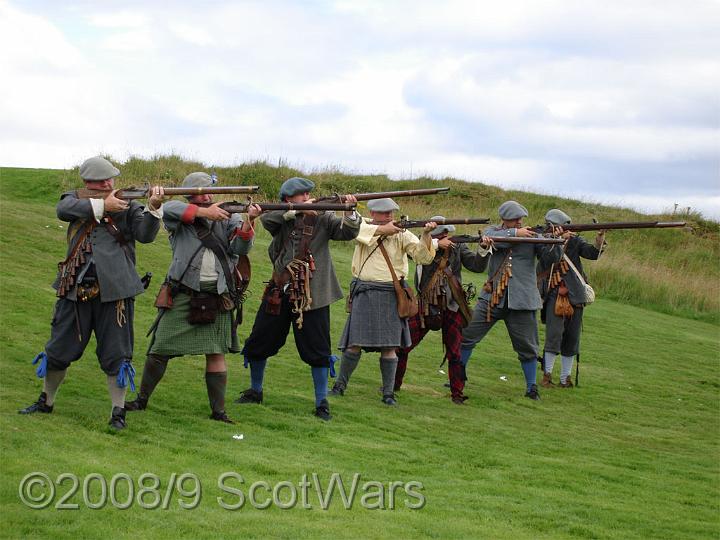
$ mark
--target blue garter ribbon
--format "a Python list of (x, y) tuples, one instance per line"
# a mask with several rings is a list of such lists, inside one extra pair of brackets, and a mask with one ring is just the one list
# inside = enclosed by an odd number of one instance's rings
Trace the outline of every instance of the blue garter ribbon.
[(136, 373), (134, 368), (130, 362), (126, 360), (122, 364), (119, 372), (117, 378), (117, 384), (119, 388), (125, 388), (129, 382), (131, 390), (134, 392), (136, 388), (134, 381), (135, 373)]
[(36, 370), (36, 376), (39, 378), (44, 378), (47, 373), (47, 364), (48, 358), (46, 352), (42, 351), (41, 353), (37, 354), (35, 358), (33, 359), (32, 364), (33, 365), (39, 364)]
[(335, 364), (338, 360), (337, 356), (332, 354), (329, 358), (330, 362), (329, 371), (330, 377), (334, 378), (336, 377)]

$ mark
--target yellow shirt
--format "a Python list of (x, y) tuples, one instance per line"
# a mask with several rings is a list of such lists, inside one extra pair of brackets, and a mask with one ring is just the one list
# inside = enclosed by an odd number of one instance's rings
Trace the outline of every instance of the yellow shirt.
[[(355, 239), (355, 249), (352, 261), (352, 273), (354, 277), (364, 281), (379, 282), (391, 282), (392, 278), (386, 261), (377, 245), (379, 237), (374, 235), (378, 226), (369, 224), (370, 219), (364, 218), (358, 235)], [(407, 230), (400, 233), (386, 237), (383, 242), (398, 279), (404, 279), (409, 273), (408, 256), (412, 257), (415, 262), (420, 265), (429, 264), (435, 258), (435, 249), (429, 234), (423, 234), (422, 240)]]

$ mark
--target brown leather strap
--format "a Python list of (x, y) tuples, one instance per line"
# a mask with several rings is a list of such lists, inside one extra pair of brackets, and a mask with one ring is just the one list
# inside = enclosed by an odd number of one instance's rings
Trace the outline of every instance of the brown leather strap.
[(313, 213), (303, 213), (296, 216), (296, 229), (300, 235), (300, 239), (297, 252), (294, 257), (306, 261), (310, 253), (310, 244), (314, 234), (315, 225), (317, 219), (317, 215)]
[(115, 224), (113, 220), (110, 216), (106, 216), (102, 218), (102, 223), (104, 223), (109, 234), (116, 240), (123, 250), (129, 259), (132, 260), (132, 255), (127, 245), (127, 241), (122, 232)]
[(394, 287), (397, 293), (400, 294), (404, 292), (395, 272), (387, 252), (382, 242), (386, 239), (384, 237), (378, 240), (378, 246), (385, 260), (388, 265), (392, 278)]

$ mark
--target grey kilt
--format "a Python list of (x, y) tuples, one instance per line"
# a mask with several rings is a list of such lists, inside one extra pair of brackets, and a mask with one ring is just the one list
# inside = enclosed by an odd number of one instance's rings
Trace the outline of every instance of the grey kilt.
[(352, 300), (352, 308), (345, 325), (338, 348), (342, 350), (352, 346), (358, 346), (367, 351), (378, 351), (382, 348), (403, 347), (409, 347), (411, 343), (410, 332), (407, 319), (400, 319), (397, 313), (397, 302), (393, 282), (370, 282), (353, 279), (350, 286), (350, 292)]

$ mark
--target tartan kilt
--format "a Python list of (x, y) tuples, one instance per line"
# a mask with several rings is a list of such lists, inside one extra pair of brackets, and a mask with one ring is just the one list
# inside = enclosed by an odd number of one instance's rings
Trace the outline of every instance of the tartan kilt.
[[(453, 311), (447, 309), (443, 310), (442, 325), (442, 341), (446, 351), (445, 358), (449, 361), (459, 360), (460, 356), (460, 345), (462, 340), (463, 320), (462, 314), (458, 311)], [(411, 350), (415, 348), (430, 330), (421, 326), (421, 315), (419, 314), (408, 319), (408, 323), (411, 340), (411, 345), (400, 350), (406, 357)]]
[(396, 293), (392, 283), (380, 283), (355, 280), (351, 283), (352, 299), (352, 309), (348, 317), (340, 340), (339, 349), (343, 350), (352, 346), (358, 346), (367, 351), (378, 351), (383, 348), (392, 348), (407, 347), (411, 345), (410, 332), (408, 326), (408, 319), (401, 319), (398, 315)]
[[(179, 292), (173, 299), (173, 308), (164, 311), (152, 336), (147, 354), (155, 354), (169, 356), (218, 354), (224, 354), (237, 349), (232, 339), (232, 312), (218, 312), (215, 322), (206, 324), (191, 324), (186, 321), (190, 310), (190, 295), (184, 292)], [(216, 286), (213, 281), (212, 288), (203, 282), (200, 289), (204, 292), (216, 292)]]

